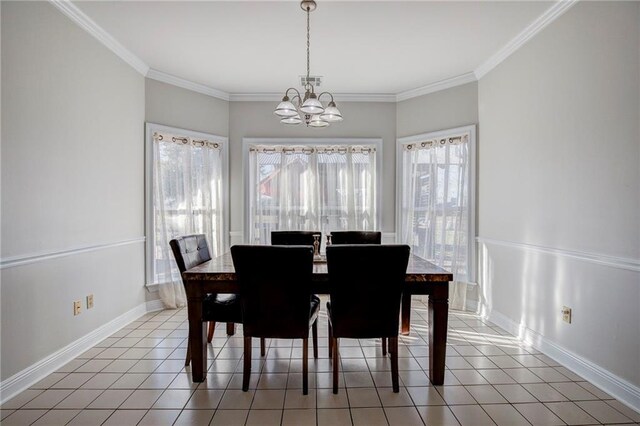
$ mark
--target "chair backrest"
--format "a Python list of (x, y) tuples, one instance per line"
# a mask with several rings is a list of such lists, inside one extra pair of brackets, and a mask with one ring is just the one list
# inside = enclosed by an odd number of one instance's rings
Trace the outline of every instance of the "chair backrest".
[(314, 241), (314, 235), (320, 235), (320, 242), (322, 241), (321, 232), (317, 231), (271, 231), (271, 245), (313, 245)]
[(377, 231), (336, 231), (331, 233), (331, 243), (339, 245), (344, 244), (381, 244), (381, 232)]
[(206, 238), (204, 234), (195, 234), (186, 236), (178, 237), (170, 241), (170, 245), (180, 273), (182, 273), (186, 270), (212, 259), (209, 250)]
[(405, 285), (405, 279), (410, 250), (409, 245), (329, 245), (326, 250), (328, 271), (330, 283), (332, 330), (335, 337), (371, 338), (376, 337), (393, 337), (398, 335), (399, 315), (401, 295)]
[(243, 317), (243, 328), (245, 336), (284, 338), (308, 338), (311, 294), (310, 290), (313, 271), (313, 248), (308, 246), (235, 245), (230, 248), (240, 289)]

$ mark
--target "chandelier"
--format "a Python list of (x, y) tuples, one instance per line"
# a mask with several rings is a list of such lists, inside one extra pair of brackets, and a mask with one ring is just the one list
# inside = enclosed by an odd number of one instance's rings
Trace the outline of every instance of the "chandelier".
[[(336, 106), (332, 94), (328, 92), (323, 92), (318, 95), (315, 94), (313, 85), (310, 78), (310, 13), (316, 9), (317, 5), (314, 0), (302, 0), (300, 5), (307, 15), (307, 68), (306, 79), (303, 78), (304, 95), (303, 97), (297, 89), (292, 87), (287, 89), (282, 100), (275, 109), (274, 114), (281, 118), (280, 122), (289, 125), (299, 125), (303, 120), (308, 127), (325, 127), (329, 126), (331, 122), (338, 122), (343, 120), (342, 115)], [(330, 96), (330, 100), (326, 108), (323, 105), (319, 99), (324, 95)], [(293, 98), (289, 98), (289, 92), (294, 92)]]

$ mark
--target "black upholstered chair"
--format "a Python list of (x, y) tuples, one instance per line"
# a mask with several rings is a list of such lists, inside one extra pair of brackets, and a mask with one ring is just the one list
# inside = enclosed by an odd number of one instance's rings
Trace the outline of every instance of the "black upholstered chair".
[[(227, 334), (232, 336), (235, 332), (234, 323), (242, 323), (242, 312), (239, 297), (233, 294), (207, 294), (203, 301), (202, 318), (203, 322), (209, 322), (207, 340), (211, 343), (213, 336), (216, 322), (227, 322)], [(196, 234), (176, 238), (170, 241), (170, 245), (179, 270), (181, 274), (186, 270), (210, 260), (211, 256), (205, 235), (201, 234)], [(185, 363), (186, 367), (190, 364), (191, 354), (191, 349), (188, 345)], [(264, 340), (260, 343), (264, 348)]]
[(336, 245), (349, 244), (381, 244), (381, 232), (377, 231), (336, 231), (331, 233), (331, 243)]
[(409, 245), (332, 245), (327, 247), (327, 262), (330, 285), (330, 300), (327, 304), (329, 325), (329, 353), (333, 360), (333, 393), (338, 393), (339, 351), (339, 337), (355, 338), (384, 338), (389, 340), (389, 350), (391, 358), (393, 392), (399, 392), (398, 373), (398, 331), (401, 296), (403, 291), (410, 250)]
[[(381, 244), (381, 231), (336, 231), (331, 233), (331, 242), (336, 245), (353, 244)], [(383, 355), (387, 355), (387, 338), (381, 338), (382, 350)]]
[(313, 245), (314, 241), (314, 235), (320, 235), (320, 243), (321, 241), (321, 232), (317, 231), (271, 231), (271, 245)]
[(244, 348), (243, 391), (248, 391), (251, 368), (251, 341), (252, 337), (297, 339), (303, 339), (303, 394), (308, 394), (308, 345), (309, 327), (313, 332), (313, 340), (314, 358), (317, 358), (317, 320), (320, 302), (319, 298), (309, 293), (313, 270), (313, 248), (306, 246), (284, 246), (236, 245), (231, 247), (231, 252), (240, 290), (243, 318)]

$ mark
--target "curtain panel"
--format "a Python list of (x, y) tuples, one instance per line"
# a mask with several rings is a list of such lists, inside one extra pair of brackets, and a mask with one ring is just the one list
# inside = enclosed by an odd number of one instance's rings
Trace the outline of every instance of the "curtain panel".
[(414, 253), (453, 273), (454, 282), (450, 289), (450, 302), (453, 309), (464, 309), (466, 298), (466, 286), (470, 279), (469, 224), (470, 197), (469, 190), (469, 166), (470, 158), (469, 135), (465, 134), (402, 145), (401, 207), (400, 234), (401, 241), (410, 245)]
[(222, 253), (223, 229), (223, 156), (221, 143), (207, 140), (157, 132), (153, 134), (154, 213), (155, 232), (154, 263), (154, 282), (158, 283), (160, 296), (166, 307), (171, 308), (186, 306), (186, 296), (179, 272), (168, 242), (175, 237), (190, 234), (206, 234), (212, 258)]
[(249, 241), (254, 244), (270, 244), (270, 232), (276, 230), (320, 230), (325, 236), (328, 232), (342, 230), (377, 230), (376, 215), (376, 150), (374, 146), (354, 145), (252, 145), (249, 149)]

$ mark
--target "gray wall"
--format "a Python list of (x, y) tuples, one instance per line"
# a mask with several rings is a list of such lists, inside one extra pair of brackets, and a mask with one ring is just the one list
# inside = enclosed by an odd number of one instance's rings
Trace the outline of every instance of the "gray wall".
[[(599, 256), (613, 256), (614, 263), (640, 258), (640, 131), (639, 127), (640, 53), (640, 3), (580, 2), (482, 79), (479, 84), (479, 109), (482, 139), (479, 150), (479, 237), (495, 240), (481, 245), (481, 276), (487, 304), (495, 311), (541, 335), (548, 340), (600, 366), (635, 385), (640, 385), (640, 309), (640, 273), (628, 268), (604, 265), (559, 254), (544, 253), (508, 243), (520, 243)], [(560, 312), (563, 305), (573, 308), (573, 324), (562, 323)]]
[[(46, 253), (53, 253), (143, 237), (143, 183), (144, 78), (47, 2), (2, 2), (1, 30), (2, 72), (2, 144), (1, 148), (2, 240), (2, 259)], [(144, 302), (144, 244), (136, 243), (70, 255), (2, 269), (1, 306), (1, 376), (3, 380)], [(95, 295), (95, 307), (75, 317), (71, 314), (73, 300), (84, 300), (89, 292)]]
[(397, 103), (397, 134), (398, 138), (474, 124), (478, 124), (478, 82), (473, 82), (467, 84), (436, 92), (403, 101)]
[(382, 232), (394, 232), (395, 224), (395, 167), (396, 103), (339, 102), (338, 106), (344, 117), (344, 121), (323, 129), (308, 128), (302, 125), (296, 126), (284, 126), (273, 113), (278, 101), (273, 102), (230, 102), (229, 134), (230, 140), (230, 170), (231, 218), (230, 227), (232, 234), (232, 242), (239, 240), (232, 233), (243, 232), (244, 222), (244, 182), (242, 143), (244, 137), (287, 138), (301, 137), (310, 138), (342, 137), (347, 138), (383, 138), (383, 158), (381, 198), (382, 212)]
[(229, 102), (147, 78), (145, 83), (146, 87), (145, 100), (146, 121), (159, 124), (228, 137), (229, 127)]

